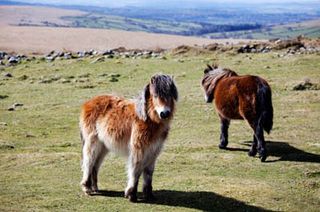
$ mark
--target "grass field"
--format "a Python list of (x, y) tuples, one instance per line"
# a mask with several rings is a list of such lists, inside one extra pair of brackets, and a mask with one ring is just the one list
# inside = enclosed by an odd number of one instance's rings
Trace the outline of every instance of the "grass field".
[[(81, 60), (60, 60), (50, 63), (45, 61), (35, 60), (11, 67), (7, 67), (1, 71), (0, 90), (0, 211), (256, 211), (260, 210), (273, 211), (319, 211), (320, 201), (320, 91), (293, 91), (292, 87), (308, 77), (315, 83), (320, 83), (320, 62), (319, 55), (295, 55), (278, 58), (274, 52), (265, 54), (236, 54), (222, 53), (182, 56), (166, 55), (167, 59), (108, 59), (103, 62), (91, 63), (94, 58), (88, 58)], [(174, 75), (180, 94), (180, 98), (170, 134), (163, 151), (158, 160), (154, 176), (154, 186), (156, 201), (149, 203), (143, 202), (131, 203), (122, 196), (126, 183), (125, 160), (114, 155), (109, 155), (106, 159), (99, 176), (100, 195), (88, 197), (82, 194), (79, 184), (81, 178), (80, 161), (81, 143), (79, 138), (78, 117), (81, 103), (95, 95), (110, 93), (132, 98), (138, 94), (154, 73), (161, 72)], [(270, 154), (266, 163), (261, 163), (259, 159), (246, 156), (253, 135), (248, 125), (242, 121), (232, 121), (229, 132), (230, 146), (235, 151), (223, 151), (218, 149), (219, 122), (213, 106), (205, 103), (200, 85), (200, 80), (206, 64), (214, 61), (235, 70), (240, 74), (252, 74), (261, 76), (268, 80), (273, 90), (273, 101), (275, 114), (273, 131), (266, 138)], [(14, 112), (6, 109), (15, 103), (22, 103), (23, 107), (17, 107)], [(3, 72), (10, 72), (14, 78), (4, 78)]]

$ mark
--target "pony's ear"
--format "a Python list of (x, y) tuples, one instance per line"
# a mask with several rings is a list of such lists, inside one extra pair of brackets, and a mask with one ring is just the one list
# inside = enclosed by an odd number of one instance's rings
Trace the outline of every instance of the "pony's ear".
[(153, 84), (155, 83), (155, 79), (160, 76), (157, 74), (155, 74), (155, 75), (151, 77), (150, 83)]
[(211, 67), (212, 67), (212, 71), (214, 69), (216, 69), (220, 66), (216, 63), (213, 63)]
[(138, 98), (136, 104), (136, 112), (138, 116), (141, 120), (146, 121), (147, 119), (148, 101), (149, 96), (150, 98), (150, 84), (147, 84), (144, 89)]
[(204, 71), (204, 74), (206, 74), (212, 70), (214, 69), (208, 64), (207, 63), (207, 67)]

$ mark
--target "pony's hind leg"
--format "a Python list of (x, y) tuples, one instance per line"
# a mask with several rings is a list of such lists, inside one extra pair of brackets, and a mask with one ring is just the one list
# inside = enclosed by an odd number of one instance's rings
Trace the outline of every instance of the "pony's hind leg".
[(246, 119), (253, 130), (254, 132), (254, 136), (252, 146), (249, 152), (248, 153), (249, 156), (255, 156), (258, 150), (258, 152), (261, 160), (263, 163), (266, 159), (267, 155), (267, 151), (265, 145), (264, 134), (262, 125), (260, 117), (257, 122), (252, 116), (247, 115), (246, 118)]
[(94, 163), (92, 170), (91, 179), (91, 189), (93, 192), (97, 192), (98, 190), (98, 175), (100, 167), (108, 151), (105, 146), (102, 142), (97, 142), (96, 151), (97, 151), (97, 155), (95, 160)]
[(82, 189), (86, 194), (90, 194), (92, 191), (92, 177), (91, 177), (94, 164), (96, 157), (96, 145), (98, 141), (97, 140), (96, 136), (91, 134), (86, 137), (82, 138), (84, 139), (82, 153), (82, 168), (83, 176), (80, 184), (81, 184)]
[(255, 133), (253, 136), (253, 141), (250, 151), (249, 150), (248, 155), (254, 157), (257, 153), (257, 140), (255, 136)]
[(230, 120), (222, 117), (223, 116), (219, 115), (220, 119), (221, 129), (220, 137), (220, 141), (219, 148), (222, 149), (226, 149), (226, 148), (228, 144), (228, 129), (230, 124)]
[(251, 153), (254, 153), (256, 145), (257, 145), (257, 150), (259, 154), (259, 156), (261, 160), (261, 162), (264, 162), (266, 160), (267, 156), (267, 152), (265, 142), (263, 129), (261, 121), (260, 121), (261, 119), (258, 120), (257, 124), (251, 125), (254, 131), (254, 136), (255, 138), (253, 142), (252, 148), (249, 153), (249, 155), (252, 150), (254, 151)]
[(261, 160), (261, 162), (264, 162), (266, 160), (267, 156), (267, 152), (265, 143), (264, 134), (262, 126), (259, 125), (256, 129), (255, 132), (255, 137), (257, 138), (258, 144), (258, 149), (257, 147), (259, 155), (259, 156)]

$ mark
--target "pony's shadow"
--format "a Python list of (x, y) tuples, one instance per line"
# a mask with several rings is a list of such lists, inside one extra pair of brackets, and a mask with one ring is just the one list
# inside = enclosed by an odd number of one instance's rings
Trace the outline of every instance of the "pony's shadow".
[[(272, 160), (268, 160), (268, 157), (266, 161), (267, 162), (286, 161), (305, 162), (320, 163), (320, 155), (315, 154), (304, 151), (296, 148), (292, 146), (286, 142), (278, 141), (266, 141), (266, 143), (268, 151), (268, 155), (277, 157), (280, 159)], [(251, 146), (252, 141), (246, 141), (242, 144), (247, 146)]]
[[(153, 192), (157, 200), (149, 201), (145, 201), (141, 199), (138, 200), (138, 203), (152, 204), (159, 205), (163, 205), (177, 207), (181, 207), (200, 210), (203, 211), (271, 211), (260, 207), (252, 206), (238, 200), (231, 198), (222, 196), (213, 192), (203, 191), (186, 191), (164, 190), (158, 190)], [(111, 197), (123, 197), (125, 193), (117, 191), (109, 191), (103, 190), (94, 195), (97, 195)], [(143, 196), (140, 192), (137, 196)]]

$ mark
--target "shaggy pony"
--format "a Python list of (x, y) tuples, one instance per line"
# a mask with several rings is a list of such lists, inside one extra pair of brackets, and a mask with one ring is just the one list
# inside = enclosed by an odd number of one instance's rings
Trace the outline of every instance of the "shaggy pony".
[(156, 160), (168, 135), (171, 121), (175, 110), (175, 105), (178, 98), (178, 93), (173, 79), (167, 75), (156, 75), (151, 78), (150, 83), (146, 85), (141, 94), (136, 100), (128, 100), (119, 97), (108, 95), (95, 97), (83, 104), (80, 117), (80, 133), (83, 144), (82, 153), (82, 167), (83, 177), (81, 182), (82, 190), (87, 194), (98, 191), (97, 180), (99, 169), (104, 158), (108, 152), (113, 152), (125, 155), (128, 159), (127, 169), (128, 177), (127, 187), (125, 190), (125, 197), (133, 202), (137, 200), (137, 191), (138, 181), (141, 174), (143, 175), (143, 192), (145, 199), (152, 199), (152, 178)]

